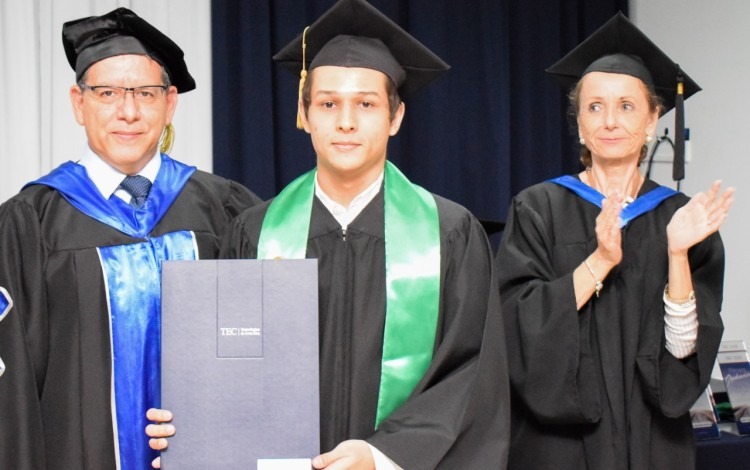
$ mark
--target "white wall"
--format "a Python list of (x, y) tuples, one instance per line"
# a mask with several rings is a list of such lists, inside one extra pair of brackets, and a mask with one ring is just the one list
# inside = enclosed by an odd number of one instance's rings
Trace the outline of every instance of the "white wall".
[[(721, 232), (726, 252), (726, 263), (723, 314), (725, 327), (724, 340), (742, 339), (750, 344), (750, 255), (746, 235), (750, 230), (750, 144), (750, 85), (750, 2), (746, 0), (630, 0), (630, 18), (690, 76), (704, 89), (686, 101), (686, 126), (691, 129), (692, 161), (686, 165), (686, 177), (681, 188), (688, 196), (707, 188), (714, 179), (722, 179), (726, 184), (737, 188), (736, 201)], [(671, 165), (659, 163), (652, 174), (660, 183), (674, 187), (671, 181)], [(674, 125), (673, 112), (662, 118), (657, 132), (661, 135), (665, 126), (673, 133)]]
[(0, 0), (0, 203), (16, 193), (22, 185), (46, 173), (63, 162), (80, 158), (86, 144), (84, 130), (74, 120), (67, 91), (75, 81), (74, 72), (67, 63), (61, 41), (62, 24), (67, 21), (87, 16), (104, 14), (120, 6), (129, 8), (169, 36), (183, 49), (189, 69), (197, 83), (197, 90), (180, 95), (174, 122), (177, 137), (171, 155), (177, 159), (207, 171), (212, 170), (210, 0)]

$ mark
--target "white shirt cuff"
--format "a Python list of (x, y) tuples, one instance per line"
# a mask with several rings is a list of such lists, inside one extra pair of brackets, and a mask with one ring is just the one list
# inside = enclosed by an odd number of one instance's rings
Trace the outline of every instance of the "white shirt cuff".
[(699, 324), (698, 320), (696, 304), (695, 302), (685, 305), (678, 304), (670, 301), (665, 294), (664, 297), (665, 315), (664, 319), (665, 323), (665, 332), (666, 346), (669, 352), (675, 357), (681, 359), (687, 357), (695, 352), (697, 341), (697, 333)]
[(404, 470), (392, 461), (380, 451), (372, 445), (368, 443), (373, 456), (374, 461), (376, 470)]

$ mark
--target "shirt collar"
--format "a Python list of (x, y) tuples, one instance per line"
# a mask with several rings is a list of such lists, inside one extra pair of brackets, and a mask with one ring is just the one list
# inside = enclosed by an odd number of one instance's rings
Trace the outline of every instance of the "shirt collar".
[[(94, 184), (105, 199), (109, 199), (112, 195), (116, 193), (122, 181), (127, 175), (116, 169), (107, 163), (91, 149), (87, 146), (84, 155), (78, 163), (84, 166), (89, 177)], [(161, 161), (158, 150), (155, 154), (138, 174), (147, 178), (153, 183), (160, 168)], [(129, 200), (130, 196), (126, 191), (121, 197), (126, 200)]]
[(385, 172), (381, 172), (377, 179), (354, 198), (347, 208), (332, 199), (323, 191), (318, 182), (317, 173), (315, 180), (315, 194), (327, 209), (341, 225), (343, 230), (347, 229), (349, 223), (357, 217), (361, 212), (374, 198), (380, 192)]

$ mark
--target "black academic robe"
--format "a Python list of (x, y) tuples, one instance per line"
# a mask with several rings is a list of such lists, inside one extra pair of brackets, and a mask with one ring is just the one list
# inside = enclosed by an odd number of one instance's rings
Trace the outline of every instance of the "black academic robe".
[[(509, 403), (503, 331), (496, 292), (492, 289), (491, 252), (482, 227), (464, 208), (435, 195), (440, 223), (441, 249), (441, 284), (440, 305), (433, 361), (410, 398), (375, 430), (376, 408), (380, 379), (385, 310), (385, 256), (383, 191), (348, 226), (345, 237), (340, 225), (316, 197), (313, 205), (306, 257), (319, 259), (320, 413), (322, 451), (328, 451), (345, 439), (365, 439), (405, 469), (470, 469), (485, 470), (505, 468), (509, 432), (508, 407)], [(249, 210), (237, 218), (221, 257), (254, 258), (262, 222), (267, 209), (267, 203)]]
[[(689, 408), (708, 384), (723, 329), (720, 313), (725, 255), (719, 234), (714, 234), (688, 251), (696, 298), (699, 326), (696, 354), (679, 361), (665, 349), (663, 292), (668, 278), (666, 226), (676, 210), (689, 200), (683, 193), (666, 199), (655, 209), (636, 218), (622, 230), (623, 261), (608, 274), (599, 297), (594, 296), (577, 312), (572, 272), (596, 248), (595, 219), (601, 210), (560, 185), (545, 182), (523, 191), (513, 201), (496, 262), (506, 330), (512, 394), (512, 434), (509, 469), (661, 470), (694, 468), (694, 450)], [(641, 190), (641, 195), (658, 185), (648, 179)]]
[[(112, 363), (108, 303), (97, 247), (124, 245), (145, 241), (130, 237), (80, 212), (55, 190), (43, 185), (31, 185), (0, 206), (0, 282), (15, 301), (13, 309), (0, 324), (0, 356), (8, 368), (0, 380), (0, 469), (17, 470), (99, 470), (116, 468), (111, 401)], [(190, 178), (166, 214), (149, 235), (154, 237), (181, 230), (194, 231), (200, 258), (215, 258), (218, 254), (220, 238), (232, 218), (244, 209), (261, 201), (239, 184), (197, 170)], [(150, 463), (144, 462), (143, 468), (150, 468)]]

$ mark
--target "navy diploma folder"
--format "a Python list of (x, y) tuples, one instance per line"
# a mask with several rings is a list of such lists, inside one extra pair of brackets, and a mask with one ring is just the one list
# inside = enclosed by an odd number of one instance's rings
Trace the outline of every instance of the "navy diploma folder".
[(257, 469), (261, 461), (289, 464), (282, 468), (311, 468), (307, 460), (319, 454), (318, 313), (317, 259), (298, 260), (212, 260), (164, 262), (162, 274), (162, 408), (173, 411), (176, 430), (161, 458), (162, 469)]

